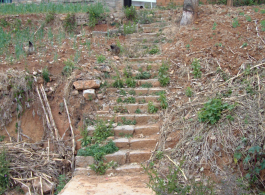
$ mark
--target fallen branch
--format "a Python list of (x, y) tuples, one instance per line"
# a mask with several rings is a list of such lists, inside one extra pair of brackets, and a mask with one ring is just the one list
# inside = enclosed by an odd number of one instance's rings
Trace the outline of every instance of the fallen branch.
[(183, 171), (168, 155), (165, 155), (177, 168), (181, 171), (186, 181), (187, 179), (187, 177), (186, 177), (184, 172)]

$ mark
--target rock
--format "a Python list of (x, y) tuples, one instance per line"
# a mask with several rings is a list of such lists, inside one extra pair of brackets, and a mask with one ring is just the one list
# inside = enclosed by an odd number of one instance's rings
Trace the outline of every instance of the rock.
[(103, 94), (98, 94), (97, 97), (100, 101), (101, 100), (103, 99)]
[(117, 56), (112, 57), (116, 60), (117, 60), (121, 59)]
[(96, 95), (95, 93), (95, 89), (88, 89), (83, 91), (83, 95), (86, 100), (90, 100), (90, 101), (94, 99), (95, 99)]
[(75, 166), (76, 168), (81, 167), (85, 168), (94, 163), (94, 158), (91, 156), (76, 156), (75, 159)]
[(111, 72), (110, 67), (106, 65), (101, 65), (103, 66), (100, 66), (99, 70), (102, 72)]
[(91, 89), (95, 89), (100, 87), (100, 80), (79, 80), (81, 81), (76, 81), (72, 84), (74, 85), (75, 89), (80, 90)]
[(71, 96), (72, 94), (74, 96), (79, 94), (78, 91), (79, 90), (74, 90), (71, 92)]
[[(42, 180), (42, 185), (43, 193), (48, 193), (52, 191), (54, 189), (55, 185), (54, 183), (47, 183), (43, 178)], [(40, 178), (36, 178), (38, 179), (34, 179), (33, 183), (33, 187), (35, 188), (39, 188), (37, 189), (41, 190), (41, 185)]]

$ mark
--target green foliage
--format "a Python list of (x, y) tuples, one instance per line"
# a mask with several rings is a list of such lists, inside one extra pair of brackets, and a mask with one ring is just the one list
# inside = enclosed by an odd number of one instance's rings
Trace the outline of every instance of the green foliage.
[(5, 137), (6, 136), (2, 135), (0, 137), (0, 142), (4, 141)]
[(149, 53), (149, 54), (153, 55), (158, 53), (159, 52), (159, 48), (156, 46), (150, 50)]
[(126, 134), (122, 132), (118, 134), (120, 135), (119, 136), (128, 138), (128, 139), (134, 136), (131, 134)]
[(97, 62), (100, 63), (104, 63), (106, 59), (106, 57), (101, 54), (102, 55), (98, 55), (97, 58)]
[(128, 24), (124, 24), (123, 27), (123, 31), (124, 35), (129, 34), (135, 33), (136, 31), (136, 23), (131, 23), (130, 20)]
[(132, 20), (136, 19), (137, 15), (137, 14), (136, 10), (134, 6), (129, 6), (131, 7), (127, 7), (124, 9), (124, 13), (126, 17), (128, 20)]
[(127, 78), (125, 82), (127, 86), (131, 88), (135, 88), (136, 86), (136, 81), (132, 78)]
[(153, 87), (152, 83), (148, 82), (144, 83), (140, 86), (143, 88), (149, 88)]
[(1, 18), (0, 21), (0, 26), (2, 27), (6, 27), (10, 25), (6, 20), (5, 18)]
[(261, 26), (261, 30), (264, 31), (265, 31), (265, 20), (261, 20), (263, 21), (260, 21)]
[(247, 15), (245, 16), (247, 21), (250, 22), (252, 21), (251, 17)]
[(192, 63), (191, 65), (192, 65), (193, 72), (192, 72), (195, 78), (201, 78), (202, 71), (201, 73), (200, 68), (201, 70), (200, 61), (199, 60), (195, 58)]
[(108, 121), (98, 120), (96, 125), (95, 127), (95, 131), (93, 132), (93, 136), (92, 138), (93, 142), (98, 143), (99, 143), (105, 140), (109, 137), (114, 135), (113, 128), (112, 123), (113, 125), (113, 121), (107, 122)]
[(140, 71), (140, 73), (139, 73), (134, 77), (137, 79), (147, 79), (151, 78), (151, 76), (150, 72), (143, 71), (145, 72)]
[(70, 76), (75, 67), (74, 65), (75, 65), (73, 61), (69, 59), (66, 59), (68, 60), (64, 62), (65, 65), (63, 69), (62, 74), (68, 77)]
[(116, 107), (115, 105), (113, 109), (114, 113), (128, 113), (128, 112), (127, 108), (121, 105), (116, 105)]
[(0, 194), (4, 194), (4, 193), (7, 189), (9, 185), (9, 162), (7, 160), (7, 154), (5, 150), (6, 149), (2, 149), (1, 153), (0, 154)]
[(154, 14), (152, 10), (140, 10), (138, 14), (138, 22), (141, 24), (149, 24), (154, 22), (154, 18), (153, 14)]
[(239, 26), (240, 26), (238, 20), (238, 18), (234, 18), (232, 23), (232, 27), (235, 28)]
[(51, 11), (47, 14), (46, 13), (45, 22), (47, 24), (51, 22), (54, 21), (55, 17), (55, 12)]
[(143, 104), (146, 103), (146, 100), (144, 99), (140, 99), (139, 102), (139, 104)]
[(157, 99), (160, 101), (160, 105), (162, 109), (166, 109), (168, 107), (167, 98), (166, 100), (166, 95), (162, 93), (161, 93), (159, 98)]
[(260, 11), (261, 14), (265, 14), (265, 9), (264, 9)]
[(87, 147), (83, 149), (78, 150), (77, 156), (93, 156), (96, 161), (101, 161), (103, 159), (104, 155), (113, 153), (119, 150), (118, 148), (112, 140), (109, 140), (106, 145), (101, 146), (97, 143), (93, 145)]
[(112, 161), (108, 163), (104, 163), (103, 161), (95, 161), (97, 162), (91, 165), (89, 165), (93, 171), (94, 171), (98, 174), (100, 175), (104, 175), (105, 174), (107, 169), (111, 167), (116, 163)]
[(76, 22), (75, 15), (73, 14), (67, 14), (67, 16), (63, 22), (63, 26), (66, 32), (71, 33), (73, 32), (77, 25)]
[(157, 106), (156, 108), (153, 102), (149, 102), (148, 105), (148, 113), (152, 114), (157, 113), (158, 110)]
[(227, 103), (222, 103), (222, 100), (220, 99), (211, 99), (206, 103), (205, 103), (203, 108), (198, 112), (198, 118), (200, 122), (204, 122), (208, 123), (209, 122), (210, 124), (214, 124), (219, 121), (220, 117), (221, 119), (222, 111), (227, 109), (230, 110), (231, 110), (236, 106), (234, 105), (230, 105)]
[(121, 98), (119, 97), (116, 101), (118, 102), (116, 103), (120, 103), (123, 102)]
[(136, 114), (140, 114), (141, 112), (141, 111), (138, 107), (135, 112)]
[(183, 161), (181, 161), (179, 166), (175, 168), (171, 166), (169, 166), (169, 170), (166, 176), (166, 177), (158, 172), (158, 171), (154, 169), (153, 164), (154, 163), (150, 163), (149, 167), (143, 167), (146, 173), (148, 174), (149, 178), (149, 183), (146, 185), (150, 188), (158, 195), (171, 194), (188, 195), (186, 194), (199, 195), (214, 195), (215, 193), (213, 189), (213, 183), (208, 181), (206, 185), (203, 184), (203, 181), (195, 182), (196, 181), (189, 179), (186, 184), (181, 183), (180, 175), (182, 175), (181, 168), (182, 164), (183, 166)]
[(58, 185), (56, 189), (55, 195), (59, 194), (60, 192), (68, 182), (70, 180), (65, 176), (67, 175), (59, 175), (58, 182), (59, 180)]
[(240, 16), (244, 16), (244, 12), (240, 12), (239, 14)]
[(187, 49), (188, 51), (190, 47), (190, 44), (188, 44), (185, 46)]
[(158, 150), (156, 153), (156, 159), (161, 160), (163, 157), (164, 156), (163, 151)]
[(127, 97), (129, 98), (125, 98), (123, 102), (126, 103), (130, 103), (134, 104), (136, 101), (134, 97)]
[(122, 120), (122, 124), (125, 125), (136, 125), (136, 120), (127, 120), (126, 117), (122, 117), (121, 120)]
[(42, 76), (45, 82), (49, 82), (50, 80), (50, 74), (47, 67), (45, 67), (42, 71)]
[(127, 92), (129, 93), (127, 94), (132, 95), (136, 95), (136, 94), (135, 90), (131, 90)]
[(125, 78), (131, 78), (132, 77), (132, 73), (131, 68), (130, 66), (126, 66), (123, 71), (123, 74)]
[(97, 2), (97, 3), (90, 4), (88, 7), (89, 21), (89, 26), (93, 28), (93, 27), (106, 17), (104, 13), (108, 12), (109, 11), (101, 2)]
[(84, 147), (92, 143), (91, 142), (92, 139), (89, 135), (88, 137), (88, 132), (86, 128), (84, 128), (81, 132), (81, 134), (82, 138), (77, 141), (81, 141), (81, 146)]
[(217, 24), (218, 23), (214, 22), (212, 30), (216, 30)]
[(189, 87), (187, 87), (185, 91), (186, 96), (188, 97), (192, 97), (193, 93), (192, 89)]
[[(112, 83), (113, 87), (118, 88), (123, 88), (124, 87), (124, 83), (122, 79), (117, 78), (117, 80), (116, 78), (113, 84)], [(125, 93), (126, 95), (126, 92)]]
[(126, 96), (126, 91), (122, 89), (121, 88), (119, 94), (123, 96)]
[(166, 64), (168, 63), (162, 62), (162, 64), (160, 68), (159, 67), (158, 80), (159, 81), (162, 87), (164, 87), (169, 84), (170, 80), (169, 76), (168, 75), (169, 66)]
[(247, 46), (248, 44), (246, 42), (242, 44), (244, 45), (240, 46), (243, 48)]

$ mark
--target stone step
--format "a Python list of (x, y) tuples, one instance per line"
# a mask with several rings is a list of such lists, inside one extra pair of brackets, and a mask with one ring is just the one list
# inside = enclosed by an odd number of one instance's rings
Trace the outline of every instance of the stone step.
[[(133, 164), (125, 164), (116, 168), (117, 169), (109, 169), (106, 171), (106, 175), (108, 175), (112, 173), (115, 174), (125, 174), (134, 173), (138, 173), (142, 171), (143, 171), (143, 169), (141, 165), (136, 163), (131, 163)], [(79, 175), (83, 175), (87, 176), (92, 175), (96, 175), (96, 173), (89, 167), (85, 167), (87, 168), (75, 168), (75, 170), (73, 176)]]
[(157, 37), (157, 33), (134, 33), (132, 34), (126, 35), (125, 39), (129, 39), (129, 40), (137, 38), (147, 39), (151, 38), (155, 38)]
[(152, 150), (156, 146), (157, 140), (158, 139), (150, 138), (130, 138), (132, 139), (124, 138), (117, 138), (119, 139), (114, 139), (113, 141), (117, 147), (123, 150), (129, 149), (132, 150), (137, 150), (142, 149), (140, 150), (147, 149)]
[[(159, 133), (159, 124), (154, 124), (152, 125), (127, 125), (117, 126), (113, 129), (114, 131), (114, 136), (116, 137), (131, 136), (150, 136)], [(87, 129), (89, 135), (93, 135), (95, 128), (94, 126), (88, 126)]]
[[(123, 90), (128, 94), (130, 92), (134, 91), (136, 95), (144, 96), (145, 95), (158, 95), (157, 93), (164, 91), (165, 91), (165, 88), (159, 87), (155, 88), (122, 88), (122, 90)], [(109, 94), (110, 93), (119, 93), (120, 91), (120, 89), (116, 88), (106, 88), (106, 92)]]
[(122, 70), (127, 67), (129, 67), (135, 70), (139, 70), (140, 68), (144, 71), (146, 71), (150, 70), (150, 69), (154, 71), (158, 71), (161, 65), (161, 63), (141, 63), (125, 64), (124, 63), (120, 65), (119, 68), (121, 70)]
[(104, 114), (106, 115), (97, 115), (98, 120), (99, 119), (106, 120), (114, 120), (114, 122), (121, 123), (121, 124), (123, 123), (123, 119), (126, 119), (126, 121), (130, 120), (131, 121), (135, 121), (137, 125), (150, 124), (155, 124), (159, 119), (159, 114), (116, 114), (115, 116), (108, 114)]
[[(159, 102), (158, 98), (161, 97), (157, 95), (153, 96), (127, 96), (123, 97), (125, 96), (120, 96), (121, 95), (117, 94), (118, 96), (113, 97), (109, 97), (109, 102), (112, 103), (114, 102), (115, 104), (117, 101), (118, 97), (121, 98), (123, 102), (127, 97), (131, 97), (135, 98), (135, 102), (141, 104), (148, 103), (150, 101), (155, 103), (159, 103)], [(109, 105), (103, 105), (103, 110), (101, 111), (109, 111)], [(129, 103), (124, 102), (121, 103), (124, 105)]]
[(136, 58), (125, 58), (123, 59), (131, 62), (159, 62), (166, 61), (167, 57), (161, 56), (155, 56), (157, 57), (152, 57)]
[[(148, 79), (144, 80), (136, 80), (136, 86), (140, 87), (141, 86), (145, 84), (151, 83), (152, 85), (152, 87), (159, 87), (161, 86), (159, 81), (157, 80), (159, 79)], [(108, 84), (112, 85), (112, 84), (116, 81), (112, 79), (108, 79), (106, 80)]]
[[(148, 103), (143, 103), (145, 104), (120, 104), (110, 105), (109, 108), (115, 113), (121, 113), (118, 111), (123, 110), (121, 111), (125, 113), (129, 113), (131, 114), (135, 113), (137, 109), (140, 109), (141, 113), (148, 113)], [(153, 105), (158, 108), (160, 109), (160, 103), (154, 103)]]

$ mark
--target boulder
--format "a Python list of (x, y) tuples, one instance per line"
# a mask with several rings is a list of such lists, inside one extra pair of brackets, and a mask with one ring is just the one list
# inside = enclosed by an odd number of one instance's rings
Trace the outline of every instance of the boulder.
[(95, 89), (88, 89), (83, 91), (83, 95), (86, 100), (90, 100), (90, 101), (94, 99), (95, 99), (96, 95), (95, 93)]
[(76, 156), (75, 159), (75, 166), (76, 168), (80, 167), (85, 168), (94, 163), (94, 157), (90, 156)]
[(78, 80), (80, 81), (75, 81), (73, 84), (75, 88), (75, 89), (79, 90), (92, 89), (96, 89), (100, 87), (100, 80)]

